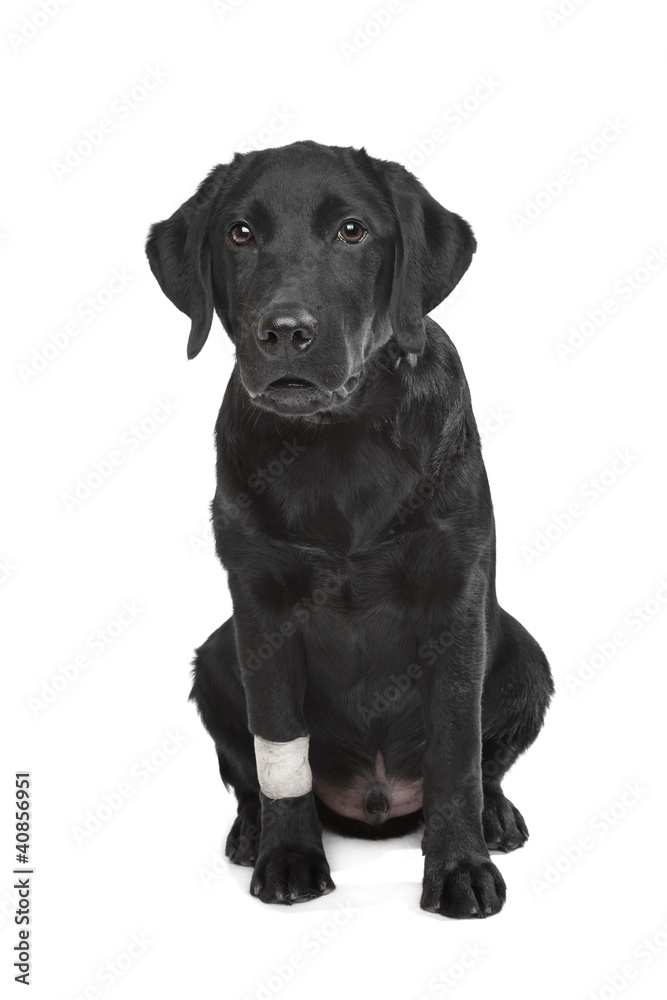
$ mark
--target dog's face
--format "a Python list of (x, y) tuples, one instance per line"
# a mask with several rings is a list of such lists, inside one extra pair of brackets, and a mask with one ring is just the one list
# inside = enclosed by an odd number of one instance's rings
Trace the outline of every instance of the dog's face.
[(424, 316), (449, 294), (467, 268), (477, 244), (466, 222), (438, 204), (409, 172), (397, 164), (373, 159), (361, 150), (299, 142), (285, 147), (235, 156), (231, 164), (215, 168), (193, 196), (169, 219), (153, 226), (146, 246), (151, 267), (166, 295), (193, 320), (187, 355), (198, 355), (210, 329), (214, 308), (235, 345), (241, 380), (252, 401), (259, 407), (292, 417), (350, 406), (371, 358), (392, 338), (403, 353), (419, 353), (424, 347)]

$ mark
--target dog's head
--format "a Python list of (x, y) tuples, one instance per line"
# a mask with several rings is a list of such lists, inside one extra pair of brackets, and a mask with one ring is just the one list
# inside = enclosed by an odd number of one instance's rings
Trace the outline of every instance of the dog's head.
[(241, 380), (251, 399), (262, 408), (289, 415), (306, 415), (345, 406), (362, 379), (368, 362), (391, 339), (402, 353), (419, 354), (425, 345), (424, 317), (453, 290), (469, 265), (477, 244), (467, 223), (434, 200), (412, 174), (398, 164), (371, 158), (365, 151), (305, 142), (236, 156), (231, 164), (216, 166), (196, 192), (168, 220), (153, 225), (146, 245), (150, 266), (167, 297), (192, 320), (187, 356), (196, 357), (208, 336), (214, 309), (235, 345)]

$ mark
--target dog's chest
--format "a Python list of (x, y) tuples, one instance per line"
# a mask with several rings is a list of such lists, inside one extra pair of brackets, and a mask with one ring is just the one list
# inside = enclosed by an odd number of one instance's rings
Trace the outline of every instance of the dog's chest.
[[(419, 479), (416, 463), (379, 438), (350, 442), (347, 447), (328, 448), (303, 445), (303, 450), (275, 476), (265, 491), (265, 499), (274, 529), (298, 544), (314, 546), (346, 555), (369, 549), (414, 490)], [(292, 451), (297, 451), (299, 446), (292, 442)]]

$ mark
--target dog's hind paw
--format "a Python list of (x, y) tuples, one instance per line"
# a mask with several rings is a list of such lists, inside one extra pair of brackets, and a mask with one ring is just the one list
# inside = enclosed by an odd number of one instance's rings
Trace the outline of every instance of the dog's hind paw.
[(238, 865), (253, 866), (257, 858), (261, 827), (259, 801), (256, 806), (249, 806), (240, 811), (233, 824), (226, 842), (226, 855), (231, 862)]
[(482, 818), (485, 841), (489, 849), (507, 852), (514, 850), (523, 846), (529, 836), (526, 824), (520, 812), (504, 794), (500, 789), (484, 789), (484, 804)]

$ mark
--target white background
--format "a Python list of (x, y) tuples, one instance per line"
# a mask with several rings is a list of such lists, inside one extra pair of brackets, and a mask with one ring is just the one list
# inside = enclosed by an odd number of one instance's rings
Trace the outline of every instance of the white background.
[[(664, 302), (665, 280), (664, 32), (649, 0), (566, 3), (559, 21), (548, 2), (403, 2), (383, 27), (363, 28), (385, 4), (237, 1), (233, 4), (73, 0), (46, 19), (37, 3), (11, 1), (2, 6), (4, 135), (0, 261), (4, 293), (2, 583), (0, 597), (6, 646), (0, 731), (4, 743), (0, 883), (2, 979), (13, 977), (13, 773), (33, 771), (33, 998), (80, 997), (391, 997), (656, 997), (667, 972), (667, 910), (664, 899), (664, 631), (667, 567), (664, 539)], [(505, 783), (532, 830), (525, 849), (496, 859), (509, 886), (503, 914), (483, 922), (455, 922), (420, 911), (420, 837), (374, 845), (325, 836), (337, 892), (295, 908), (265, 907), (248, 895), (250, 870), (226, 865), (218, 857), (236, 809), (219, 781), (213, 746), (187, 701), (191, 652), (231, 611), (224, 575), (206, 538), (207, 506), (214, 490), (213, 425), (233, 359), (218, 321), (201, 356), (186, 363), (187, 319), (164, 298), (148, 269), (142, 247), (149, 224), (172, 213), (212, 166), (253, 143), (270, 146), (309, 137), (410, 164), (437, 199), (472, 222), (480, 248), (459, 292), (435, 311), (461, 352), (481, 425), (498, 526), (498, 586), (501, 602), (536, 634), (552, 661), (558, 692), (543, 733)], [(69, 512), (64, 497), (118, 449), (123, 462)], [(67, 172), (55, 166), (105, 117), (113, 128)], [(159, 83), (130, 109), (123, 102), (152, 68)], [(97, 809), (107, 818), (82, 843), (77, 831)], [(170, 416), (134, 434), (161, 401), (169, 401)], [(587, 320), (577, 348), (562, 358), (557, 349)], [(115, 638), (98, 655), (88, 643), (99, 628)], [(109, 817), (103, 803), (123, 785), (129, 795)], [(124, 602), (135, 606), (134, 619), (120, 631), (114, 625)], [(126, 273), (127, 285), (105, 301), (114, 269)], [(133, 961), (125, 956), (135, 934), (149, 942)], [(90, 323), (81, 312), (89, 295), (101, 310)]]

